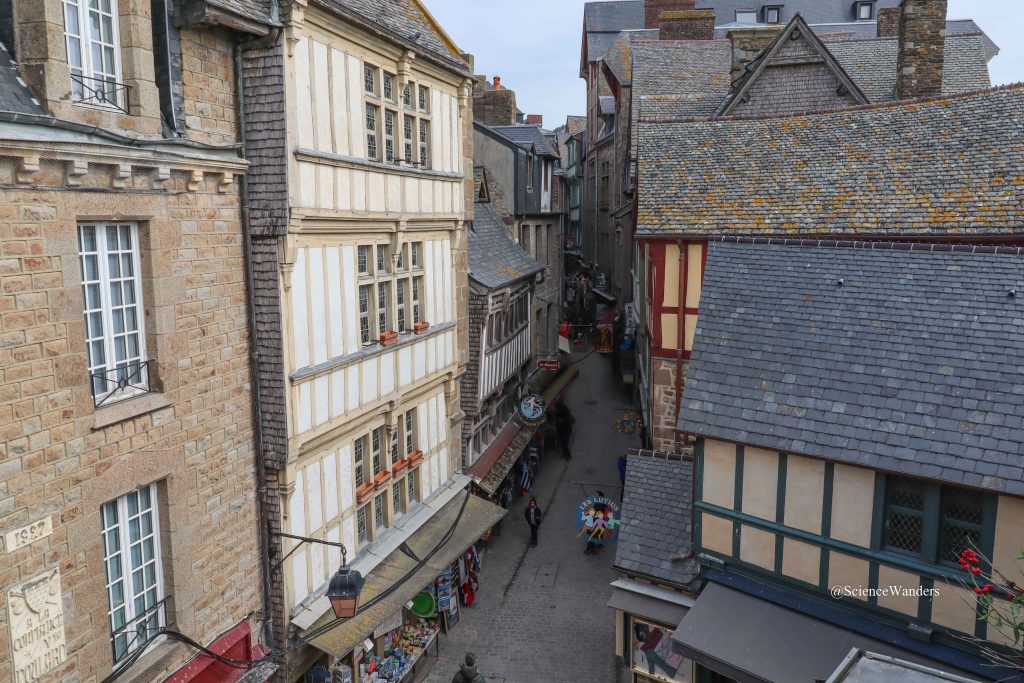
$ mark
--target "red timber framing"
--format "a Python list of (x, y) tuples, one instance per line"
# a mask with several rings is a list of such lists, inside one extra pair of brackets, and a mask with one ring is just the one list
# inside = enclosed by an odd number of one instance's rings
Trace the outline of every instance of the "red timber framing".
[[(686, 306), (687, 298), (688, 272), (691, 265), (688, 258), (689, 246), (701, 245), (701, 282), (703, 280), (707, 259), (707, 241), (702, 239), (683, 240), (679, 239), (664, 240), (644, 239), (639, 244), (639, 248), (646, 251), (646, 264), (647, 290), (650, 300), (650, 316), (646, 322), (648, 327), (647, 332), (651, 343), (650, 354), (652, 358), (658, 358), (676, 360), (678, 347), (665, 347), (663, 341), (662, 314), (677, 315), (677, 342), (685, 348), (685, 330), (684, 317), (698, 315), (698, 306)], [(666, 247), (671, 244), (678, 247), (680, 255), (678, 281), (679, 287), (677, 305), (665, 305), (666, 267)], [(682, 358), (687, 361), (690, 357), (690, 351), (684, 348)]]

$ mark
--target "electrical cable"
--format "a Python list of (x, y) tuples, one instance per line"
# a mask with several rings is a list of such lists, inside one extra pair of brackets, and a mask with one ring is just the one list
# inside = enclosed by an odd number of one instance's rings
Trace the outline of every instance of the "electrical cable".
[[(216, 660), (237, 669), (249, 669), (311, 643), (315, 639), (348, 622), (348, 619), (335, 619), (315, 629), (285, 648), (274, 648), (261, 658), (254, 660), (229, 658), (214, 652), (182, 633), (171, 630), (159, 630), (158, 634), (167, 636), (185, 643)], [(438, 544), (421, 560), (396, 582), (369, 601), (360, 605), (357, 611), (357, 615), (371, 608), (393, 593), (424, 566), (454, 535), (472, 493), (467, 490), (465, 496), (455, 519)], [(156, 639), (154, 638), (135, 651), (107, 676), (101, 683), (113, 683), (137, 662)]]

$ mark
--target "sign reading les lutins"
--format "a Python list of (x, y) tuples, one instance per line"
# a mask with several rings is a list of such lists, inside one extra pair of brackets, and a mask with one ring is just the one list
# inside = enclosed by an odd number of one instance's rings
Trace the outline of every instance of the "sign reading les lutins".
[(59, 570), (55, 568), (8, 589), (7, 598), (13, 677), (14, 683), (33, 683), (66, 660), (65, 636)]

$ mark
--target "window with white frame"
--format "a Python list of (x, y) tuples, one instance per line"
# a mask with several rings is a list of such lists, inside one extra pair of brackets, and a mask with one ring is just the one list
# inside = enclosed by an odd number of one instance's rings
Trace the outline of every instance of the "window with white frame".
[(781, 23), (781, 6), (765, 6), (764, 11), (765, 23), (772, 24)]
[(374, 96), (378, 96), (379, 93), (378, 89), (379, 69), (371, 64), (364, 64), (364, 91), (367, 95)]
[(407, 484), (407, 506), (419, 500), (418, 485), (418, 468), (410, 471), (406, 478)]
[(367, 149), (367, 157), (372, 160), (379, 160), (379, 127), (380, 109), (377, 105), (366, 104), (366, 127)]
[(420, 84), (418, 91), (418, 110), (425, 113), (429, 112), (429, 100), (430, 102), (429, 88)]
[(371, 432), (371, 446), (373, 470), (374, 477), (383, 471), (383, 457), (382, 452), (384, 431), (384, 427), (378, 427)]
[(366, 476), (365, 457), (368, 437), (364, 436), (355, 441), (353, 446), (354, 452), (355, 485), (358, 487), (366, 483)]
[(383, 73), (383, 98), (388, 101), (395, 101), (394, 91), (395, 77), (394, 75), (386, 72)]
[(403, 245), (397, 253), (395, 267), (391, 267), (391, 254), (387, 244), (369, 245), (359, 245), (357, 249), (357, 260), (359, 275), (358, 303), (361, 344), (366, 345), (377, 343), (382, 333), (392, 331), (403, 333), (411, 332), (415, 323), (422, 321), (422, 307), (423, 281), (422, 242), (411, 242)]
[(71, 90), (74, 100), (85, 103), (114, 106), (127, 111), (126, 86), (121, 83), (121, 74), (117, 0), (63, 0), (66, 48), (71, 76)]
[(756, 10), (750, 9), (737, 9), (735, 12), (735, 20), (737, 23), (750, 24), (757, 24), (757, 14)]
[(415, 118), (411, 116), (405, 115), (403, 122), (403, 135), (404, 149), (403, 158), (408, 163), (412, 163), (413, 159), (413, 148), (414, 144), (413, 137), (413, 130), (415, 126)]
[(385, 509), (386, 497), (384, 491), (374, 497), (374, 528), (375, 532), (386, 527), (386, 520)]
[(394, 153), (395, 145), (395, 129), (396, 113), (390, 110), (385, 110), (384, 117), (385, 117), (384, 126), (384, 160), (389, 163), (393, 162), (395, 157)]
[(113, 660), (118, 662), (156, 637), (166, 621), (156, 484), (151, 484), (104, 504), (101, 508), (102, 533), (108, 604), (108, 619)]
[(401, 479), (392, 483), (391, 492), (392, 511), (394, 517), (398, 517), (403, 513), (402, 496), (402, 484)]
[[(429, 129), (430, 89), (426, 86), (409, 81), (402, 84), (394, 74), (382, 71), (378, 67), (364, 63), (364, 93), (366, 112), (367, 158), (388, 163), (403, 163), (429, 169)], [(401, 88), (401, 105), (398, 100), (397, 88)]]
[(369, 537), (367, 521), (367, 511), (368, 505), (364, 505), (357, 510), (356, 518), (357, 534), (358, 541), (361, 543), (365, 543), (369, 541)]
[(414, 408), (405, 413), (402, 419), (402, 428), (405, 445), (405, 454), (408, 458), (416, 449), (416, 409)]
[(146, 355), (137, 226), (132, 223), (96, 223), (79, 224), (79, 249), (84, 303), (85, 337), (91, 391), (96, 405), (131, 397), (149, 391), (149, 376)]
[(425, 169), (430, 167), (429, 150), (430, 122), (424, 119), (420, 119), (419, 124), (419, 159), (420, 167)]
[(857, 4), (857, 20), (869, 21), (874, 18), (874, 2), (861, 2)]

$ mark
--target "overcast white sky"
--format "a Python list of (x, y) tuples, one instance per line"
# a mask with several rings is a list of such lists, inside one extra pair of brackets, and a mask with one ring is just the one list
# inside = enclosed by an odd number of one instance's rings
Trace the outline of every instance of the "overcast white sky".
[[(501, 75), (503, 85), (515, 89), (518, 107), (524, 112), (544, 114), (545, 128), (554, 128), (563, 123), (567, 114), (584, 114), (584, 84), (578, 77), (583, 0), (422, 0), (462, 50), (472, 53), (476, 60), (476, 74)], [(949, 18), (973, 18), (1001, 48), (1001, 53), (989, 64), (993, 85), (1024, 81), (1024, 14), (1019, 11), (1023, 0), (949, 0)]]

